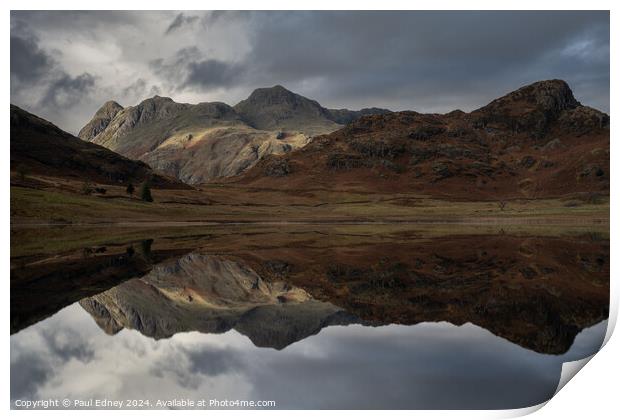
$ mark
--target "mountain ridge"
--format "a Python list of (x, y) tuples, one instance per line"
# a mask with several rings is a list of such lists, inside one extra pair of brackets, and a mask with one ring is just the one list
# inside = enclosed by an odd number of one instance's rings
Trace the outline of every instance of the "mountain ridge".
[[(263, 156), (269, 154), (282, 154), (305, 145), (311, 137), (336, 130), (346, 123), (367, 114), (390, 112), (379, 108), (368, 108), (358, 111), (324, 109), (318, 102), (292, 92), (279, 85), (269, 88), (260, 88), (253, 91), (248, 98), (233, 107), (221, 102), (206, 102), (195, 104), (178, 103), (167, 97), (156, 96), (143, 100), (137, 105), (124, 108), (112, 101), (106, 102), (80, 131), (79, 138), (101, 145), (132, 159), (139, 159), (165, 174), (192, 184), (204, 182), (217, 178), (237, 175), (251, 167)], [(223, 139), (228, 143), (227, 151), (213, 152), (220, 149)]]
[(177, 181), (157, 174), (144, 162), (131, 160), (101, 146), (84, 141), (62, 130), (53, 124), (14, 105), (10, 105), (10, 136), (11, 170), (19, 172), (26, 178), (32, 175), (57, 176), (85, 182), (97, 182), (122, 185), (141, 182), (148, 180), (156, 187), (185, 189), (189, 187)]
[(534, 83), (509, 93), (470, 113), (455, 111), (445, 114), (423, 114), (412, 111), (403, 111), (380, 115), (365, 116), (330, 134), (315, 137), (309, 145), (284, 156), (267, 156), (247, 172), (227, 181), (250, 187), (303, 190), (313, 188), (323, 188), (328, 190), (361, 189), (368, 191), (414, 192), (437, 197), (470, 198), (504, 198), (556, 196), (576, 192), (609, 194), (609, 115), (578, 103), (566, 82), (555, 79)]

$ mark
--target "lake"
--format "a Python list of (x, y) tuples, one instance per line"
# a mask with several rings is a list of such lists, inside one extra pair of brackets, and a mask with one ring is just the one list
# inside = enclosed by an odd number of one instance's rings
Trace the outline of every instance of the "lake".
[(23, 409), (26, 401), (68, 398), (71, 408), (218, 408), (242, 404), (281, 409), (508, 409), (537, 405), (553, 396), (561, 374), (562, 363), (587, 357), (600, 349), (606, 331), (609, 303), (609, 236), (584, 229), (545, 230), (470, 226), (209, 226), (174, 229), (41, 228), (11, 231), (11, 407)]

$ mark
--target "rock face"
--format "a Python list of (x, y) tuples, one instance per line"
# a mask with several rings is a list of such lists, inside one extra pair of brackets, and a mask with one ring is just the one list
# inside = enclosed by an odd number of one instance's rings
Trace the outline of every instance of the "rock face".
[(378, 108), (366, 108), (359, 111), (352, 111), (345, 109), (332, 110), (322, 107), (317, 101), (311, 100), (290, 91), (279, 85), (269, 88), (263, 88), (257, 89), (246, 99), (237, 104), (234, 108), (237, 112), (247, 123), (256, 128), (266, 130), (300, 130), (309, 135), (317, 135), (331, 132), (365, 115), (376, 115), (389, 113), (389, 110)]
[(358, 111), (339, 110), (334, 112), (321, 107), (318, 103), (291, 92), (280, 86), (258, 90), (233, 108), (223, 103), (179, 104), (171, 99), (157, 96), (145, 100), (136, 106), (124, 108), (113, 102), (106, 103), (80, 132), (80, 138), (103, 146), (132, 159), (142, 160), (158, 171), (188, 183), (196, 184), (216, 178), (237, 175), (251, 167), (264, 156), (271, 154), (281, 154), (302, 147), (309, 142), (311, 136), (331, 132), (341, 127), (341, 123), (374, 112), (389, 112), (385, 110), (369, 109)]
[(79, 131), (78, 137), (84, 140), (90, 140), (95, 137), (101, 132), (106, 129), (109, 124), (116, 115), (119, 112), (124, 108), (114, 101), (108, 101), (98, 110), (92, 120), (84, 127)]
[(270, 156), (233, 182), (260, 187), (298, 189), (320, 188), (338, 190), (349, 188), (387, 192), (412, 192), (442, 197), (488, 199), (502, 198), (559, 196), (571, 193), (609, 193), (609, 115), (578, 103), (565, 81), (550, 80), (535, 83), (508, 94), (473, 112), (454, 111), (447, 114), (422, 114), (410, 111), (364, 116), (332, 134), (316, 137), (308, 146), (287, 155), (287, 174), (273, 178), (271, 168), (278, 167), (280, 159)]
[(131, 280), (100, 294), (79, 301), (83, 308), (91, 314), (99, 326), (109, 334), (114, 334), (124, 328), (134, 329), (149, 337), (160, 339), (169, 337), (179, 332), (196, 331), (207, 333), (223, 333), (233, 328), (246, 336), (257, 346), (281, 349), (308, 336), (315, 334), (328, 325), (340, 325), (360, 321), (332, 304), (316, 301), (302, 289), (280, 282), (266, 283), (251, 269), (234, 261), (198, 253), (191, 253), (178, 260), (157, 265), (148, 275), (138, 279)]
[(112, 184), (138, 183), (150, 178), (153, 186), (168, 188), (188, 188), (180, 182), (153, 173), (152, 169), (145, 163), (128, 159), (99, 145), (85, 142), (67, 133), (50, 123), (11, 104), (11, 139), (10, 143), (11, 163), (11, 170), (28, 175), (44, 175), (75, 179), (81, 181), (98, 182)]
[(560, 115), (563, 111), (574, 110), (582, 105), (575, 99), (572, 92), (567, 83), (561, 80), (549, 80), (526, 86), (493, 101), (484, 107), (472, 113), (479, 118), (474, 123), (486, 127), (490, 125), (515, 132), (526, 131), (537, 137), (544, 137), (549, 127)]

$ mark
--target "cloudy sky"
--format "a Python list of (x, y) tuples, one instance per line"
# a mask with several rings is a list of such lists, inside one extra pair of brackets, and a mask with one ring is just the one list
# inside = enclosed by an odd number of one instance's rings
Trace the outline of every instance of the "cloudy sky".
[(509, 91), (537, 80), (559, 78), (567, 80), (580, 102), (609, 112), (609, 14), (605, 12), (224, 12), (193, 11), (131, 12), (122, 11), (88, 12), (30, 12), (11, 12), (11, 102), (51, 121), (74, 134), (86, 123), (104, 101), (114, 99), (125, 107), (157, 94), (170, 97), (179, 102), (222, 101), (233, 105), (250, 94), (254, 88), (281, 84), (328, 107), (357, 109), (371, 105), (395, 110), (411, 109), (422, 112), (448, 112), (454, 109), (472, 110)]
[(559, 356), (540, 354), (523, 348), (470, 323), (458, 327), (445, 322), (369, 327), (354, 325), (327, 328), (280, 351), (255, 347), (248, 338), (233, 330), (223, 334), (179, 333), (168, 339), (156, 340), (142, 336), (137, 330), (123, 330), (115, 336), (107, 336), (76, 302), (53, 316), (11, 336), (11, 399), (149, 399), (162, 398), (275, 400), (279, 408), (451, 408), (501, 408), (531, 405), (549, 397), (557, 387), (562, 363), (591, 355), (599, 349), (606, 330), (606, 321), (580, 332), (569, 352)]

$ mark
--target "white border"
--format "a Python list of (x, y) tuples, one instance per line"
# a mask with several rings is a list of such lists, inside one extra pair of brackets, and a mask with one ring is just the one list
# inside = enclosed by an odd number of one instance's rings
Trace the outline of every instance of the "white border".
[[(420, 2), (385, 0), (380, 2), (319, 0), (291, 2), (280, 0), (265, 0), (255, 4), (249, 1), (228, 0), (219, 2), (194, 0), (158, 1), (132, 1), (111, 0), (88, 3), (76, 0), (57, 0), (53, 2), (41, 0), (4, 1), (5, 13), (2, 18), (4, 36), (0, 42), (5, 60), (1, 70), (3, 83), (2, 88), (6, 106), (4, 118), (0, 119), (2, 126), (2, 172), (6, 178), (9, 174), (9, 121), (8, 104), (10, 100), (10, 74), (9, 59), (10, 9), (23, 10), (59, 9), (66, 10), (253, 10), (261, 9), (268, 10), (335, 10), (344, 9), (381, 10), (385, 9), (450, 10), (611, 10), (611, 74), (617, 74), (618, 68), (614, 48), (617, 44), (617, 2), (591, 0), (587, 2), (570, 0), (560, 2), (523, 0), (502, 2), (478, 0), (462, 1), (437, 0), (432, 2)], [(576, 380), (571, 381), (548, 404), (522, 410), (496, 411), (427, 411), (333, 412), (297, 411), (293, 413), (285, 411), (261, 411), (239, 412), (235, 411), (205, 412), (184, 411), (181, 415), (195, 418), (214, 417), (232, 419), (242, 415), (258, 419), (288, 418), (292, 416), (302, 419), (314, 419), (317, 415), (337, 418), (352, 415), (362, 419), (389, 416), (393, 418), (470, 418), (475, 419), (512, 417), (535, 412), (531, 418), (546, 419), (609, 418), (618, 412), (617, 393), (618, 358), (620, 346), (618, 339), (612, 337), (602, 351), (596, 355)], [(9, 182), (7, 178), (0, 186), (5, 223), (2, 228), (2, 261), (5, 282), (2, 333), (4, 340), (0, 355), (4, 372), (2, 384), (4, 410), (9, 411), (9, 297), (7, 291), (9, 276), (9, 230), (10, 211)], [(29, 418), (44, 415), (48, 418), (81, 418), (86, 415), (93, 418), (125, 417), (154, 418), (168, 418), (170, 413), (162, 411), (116, 412), (40, 412), (10, 411), (9, 415), (18, 418)], [(617, 266), (615, 262), (620, 257), (617, 247), (611, 247), (611, 291), (610, 326), (607, 341), (617, 319), (618, 307)], [(611, 143), (611, 210), (618, 208), (617, 177), (614, 163), (619, 163), (615, 145), (616, 137), (612, 122)], [(610, 113), (612, 117), (618, 98), (618, 88), (613, 77), (611, 83)], [(612, 216), (611, 223), (612, 244), (618, 236), (618, 228)]]

